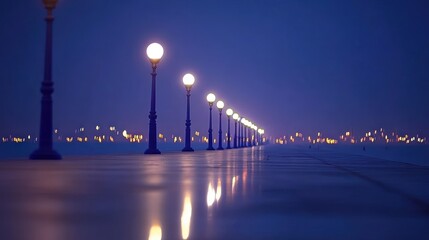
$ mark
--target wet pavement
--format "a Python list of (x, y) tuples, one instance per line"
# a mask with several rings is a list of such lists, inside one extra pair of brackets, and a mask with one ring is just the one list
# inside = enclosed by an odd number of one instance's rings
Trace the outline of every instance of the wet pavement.
[(221, 151), (199, 151), (192, 153), (170, 153), (159, 155), (95, 156), (67, 158), (61, 161), (0, 160), (0, 239), (41, 239), (45, 240), (70, 239), (284, 239), (429, 239), (429, 167), (354, 155), (295, 147), (265, 146)]

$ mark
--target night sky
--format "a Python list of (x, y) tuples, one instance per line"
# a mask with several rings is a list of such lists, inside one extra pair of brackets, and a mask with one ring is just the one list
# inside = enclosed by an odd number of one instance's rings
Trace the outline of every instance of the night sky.
[[(218, 0), (214, 1), (194, 0), (147, 1), (143, 0), (59, 0), (54, 15), (53, 80), (55, 84), (54, 101), (54, 127), (69, 133), (79, 127), (94, 128), (97, 124), (105, 128), (114, 125), (121, 129), (147, 134), (150, 103), (150, 64), (145, 54), (146, 45), (156, 41), (164, 46), (165, 54), (158, 66), (157, 96), (158, 130), (163, 133), (184, 134), (186, 98), (181, 78), (187, 72), (193, 73), (196, 79), (191, 98), (192, 131), (198, 130), (206, 135), (208, 126), (208, 105), (205, 99), (206, 94), (212, 91), (230, 107), (263, 128), (268, 135), (276, 136), (300, 131), (307, 135), (321, 131), (335, 137), (348, 129), (357, 133), (380, 128), (429, 136), (429, 1), (359, 1)], [(41, 95), (39, 89), (42, 82), (45, 33), (45, 11), (41, 0), (23, 0), (19, 1), (2, 1), (0, 11), (0, 135), (38, 133)], [(215, 116), (215, 133), (217, 133), (217, 116)]]

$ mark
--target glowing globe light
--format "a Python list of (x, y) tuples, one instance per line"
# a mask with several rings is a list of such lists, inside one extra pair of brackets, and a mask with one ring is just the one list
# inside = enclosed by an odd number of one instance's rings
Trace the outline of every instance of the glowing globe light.
[(233, 119), (236, 120), (240, 119), (239, 118), (239, 115), (236, 113), (233, 114)]
[(241, 118), (241, 123), (244, 124), (245, 124), (246, 120), (246, 118)]
[(213, 103), (216, 99), (215, 95), (213, 93), (209, 93), (206, 98), (209, 103)]
[(182, 81), (183, 79), (183, 83), (185, 86), (189, 86), (189, 87), (193, 85), (195, 81), (195, 77), (192, 74), (188, 73), (184, 75)]
[(220, 100), (219, 100), (216, 105), (218, 109), (223, 109), (224, 107), (224, 102)]
[(229, 109), (226, 110), (226, 114), (229, 116), (232, 116), (233, 114), (233, 110), (229, 108)]
[(162, 46), (158, 43), (152, 43), (147, 47), (146, 52), (146, 53), (148, 57), (151, 61), (154, 64), (158, 63), (161, 59), (164, 53), (164, 50)]

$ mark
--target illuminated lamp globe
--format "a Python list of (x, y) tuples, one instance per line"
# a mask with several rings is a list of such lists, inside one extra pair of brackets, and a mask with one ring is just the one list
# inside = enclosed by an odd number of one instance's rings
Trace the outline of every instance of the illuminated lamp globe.
[(194, 84), (195, 80), (194, 76), (192, 74), (188, 73), (184, 75), (183, 78), (183, 82), (186, 87), (190, 87)]
[(258, 133), (261, 134), (262, 134), (262, 129), (258, 129)]
[(246, 120), (245, 118), (241, 118), (241, 123), (244, 124), (245, 124)]
[(218, 109), (223, 109), (224, 107), (224, 102), (220, 100), (219, 100), (216, 105)]
[(240, 119), (239, 118), (239, 115), (236, 113), (233, 114), (233, 119), (236, 120)]
[(162, 46), (158, 43), (152, 43), (147, 47), (146, 52), (146, 53), (151, 62), (154, 64), (158, 63), (161, 59), (164, 53), (164, 50)]
[(227, 117), (228, 116), (232, 116), (233, 114), (233, 110), (229, 108), (229, 109), (226, 110)]
[(209, 103), (213, 103), (216, 99), (215, 95), (213, 93), (209, 93), (206, 98)]

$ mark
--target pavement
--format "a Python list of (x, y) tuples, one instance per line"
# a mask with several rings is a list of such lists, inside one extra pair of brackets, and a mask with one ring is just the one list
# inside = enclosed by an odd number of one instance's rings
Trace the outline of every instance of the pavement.
[(218, 151), (199, 151), (191, 153), (168, 153), (160, 155), (137, 155), (72, 157), (59, 161), (1, 160), (0, 165), (0, 240), (31, 239), (55, 240), (62, 239), (209, 239), (429, 239), (429, 167), (355, 155), (297, 147), (268, 146)]

